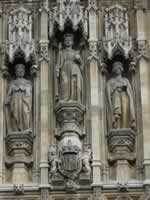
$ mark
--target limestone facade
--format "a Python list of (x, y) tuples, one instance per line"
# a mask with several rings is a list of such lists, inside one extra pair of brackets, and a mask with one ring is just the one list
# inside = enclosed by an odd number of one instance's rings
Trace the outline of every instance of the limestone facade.
[(150, 5), (149, 0), (0, 0), (0, 109), (0, 199), (5, 200), (127, 200), (150, 200), (150, 79), (150, 35)]

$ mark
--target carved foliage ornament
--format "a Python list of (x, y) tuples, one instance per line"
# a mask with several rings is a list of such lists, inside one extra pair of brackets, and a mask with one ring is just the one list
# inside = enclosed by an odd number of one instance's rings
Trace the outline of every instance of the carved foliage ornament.
[(48, 200), (49, 196), (49, 190), (46, 188), (42, 188), (41, 191), (41, 195), (40, 200)]
[(127, 58), (128, 58), (128, 55), (132, 48), (132, 41), (130, 35), (129, 37), (128, 14), (127, 9), (119, 5), (115, 5), (107, 9), (105, 9), (105, 37), (103, 43), (104, 41), (104, 47), (106, 51), (108, 54), (109, 59), (111, 59), (115, 53), (117, 51), (121, 52), (121, 54)]
[(48, 43), (46, 42), (42, 42), (40, 45), (40, 56), (39, 60), (40, 62), (44, 61), (48, 62), (49, 61), (48, 48)]
[(89, 12), (93, 10), (94, 11), (98, 10), (97, 9), (97, 4), (96, 0), (88, 0), (88, 8)]
[(75, 31), (80, 28), (78, 27), (80, 26), (82, 27), (85, 38), (86, 37), (88, 33), (88, 25), (87, 12), (88, 11), (84, 10), (83, 6), (80, 5), (80, 0), (57, 0), (56, 6), (50, 11), (49, 16), (49, 36), (51, 37), (53, 36), (54, 28), (54, 27), (56, 23), (59, 27), (59, 31), (64, 31), (66, 25), (71, 23), (72, 25), (73, 30)]
[(89, 55), (88, 60), (91, 60), (89, 61), (94, 60), (98, 60), (97, 47), (97, 42), (95, 41), (90, 41), (89, 44)]
[(22, 184), (14, 184), (14, 188), (12, 189), (14, 189), (14, 193), (17, 195), (25, 194), (24, 193), (24, 185)]
[(135, 9), (140, 10), (142, 10), (146, 8), (146, 1), (144, 0), (135, 0)]
[(8, 32), (9, 30), (8, 41), (8, 53), (10, 62), (13, 62), (15, 55), (19, 48), (19, 52), (22, 51), (25, 57), (25, 61), (27, 62), (34, 51), (34, 43), (32, 37), (32, 15), (30, 11), (22, 7), (20, 7), (10, 12), (9, 17)]
[(149, 59), (148, 50), (148, 44), (146, 40), (139, 40), (137, 41), (138, 45), (138, 52), (139, 56), (138, 54), (138, 59), (142, 58), (147, 59)]

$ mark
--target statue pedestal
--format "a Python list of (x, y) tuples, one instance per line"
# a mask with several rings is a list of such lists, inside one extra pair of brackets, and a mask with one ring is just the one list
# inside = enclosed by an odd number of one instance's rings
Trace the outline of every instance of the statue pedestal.
[(128, 161), (126, 160), (117, 160), (116, 163), (116, 179), (120, 181), (128, 181), (130, 178), (130, 165)]
[(33, 140), (32, 131), (30, 130), (25, 130), (27, 131), (17, 132), (9, 132), (9, 133), (6, 137), (7, 154), (6, 165), (8, 168), (11, 167), (13, 168), (12, 173), (12, 182), (19, 183), (21, 180), (21, 184), (23, 182), (28, 182), (28, 167), (29, 169), (32, 165), (32, 154)]
[(28, 169), (24, 163), (14, 163), (12, 169), (12, 182), (15, 184), (26, 183), (30, 182), (29, 181)]
[(55, 109), (57, 124), (57, 131), (55, 135), (57, 137), (61, 137), (66, 133), (74, 133), (75, 135), (79, 135), (79, 137), (81, 137), (85, 135), (83, 131), (82, 131), (84, 119), (85, 110), (85, 106), (77, 102), (71, 101), (66, 102), (60, 101), (57, 105)]
[[(50, 145), (49, 150), (49, 163), (50, 167), (49, 174), (50, 182), (53, 187), (65, 187), (67, 192), (75, 192), (79, 188), (79, 184), (81, 183), (85, 186), (89, 181), (91, 173), (90, 158), (91, 160), (91, 147), (87, 144), (82, 144), (82, 139), (85, 135), (83, 132), (84, 119), (85, 107), (81, 104), (77, 102), (73, 101), (68, 101), (66, 102), (60, 101), (57, 105), (55, 109), (57, 125), (57, 134), (55, 135), (58, 141), (58, 145)], [(80, 182), (80, 176), (83, 172), (85, 175)], [(58, 176), (58, 174), (61, 175), (62, 176)]]
[(135, 146), (135, 137), (136, 137), (135, 133), (132, 129), (128, 128), (124, 129), (113, 129), (108, 133), (107, 138), (109, 152), (109, 156), (108, 158), (109, 162), (114, 164), (115, 162), (116, 168), (116, 176), (117, 180), (123, 180), (123, 181), (131, 179), (130, 178), (130, 163), (134, 162), (136, 157), (135, 154), (134, 150)]

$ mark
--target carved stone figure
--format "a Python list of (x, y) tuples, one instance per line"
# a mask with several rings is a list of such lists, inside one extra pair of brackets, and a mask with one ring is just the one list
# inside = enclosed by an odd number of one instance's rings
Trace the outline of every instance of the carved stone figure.
[(48, 153), (49, 159), (50, 169), (49, 178), (51, 182), (51, 178), (55, 175), (57, 171), (57, 166), (58, 160), (57, 156), (58, 158), (57, 154), (56, 145), (51, 145), (49, 149), (49, 155)]
[(136, 125), (135, 120), (135, 114), (133, 97), (132, 90), (131, 86), (128, 79), (122, 76), (123, 71), (123, 67), (121, 62), (117, 61), (115, 62), (114, 63), (112, 69), (112, 77), (108, 80), (107, 85), (107, 93), (108, 107), (107, 105), (108, 110), (107, 117), (108, 121), (108, 125), (110, 129), (130, 128), (135, 129)]
[(81, 58), (78, 52), (72, 49), (73, 43), (73, 35), (71, 34), (66, 34), (64, 37), (64, 44), (65, 48), (63, 50), (60, 46), (59, 50), (56, 68), (58, 81), (58, 94), (56, 90), (56, 96), (58, 95), (59, 97), (60, 100), (67, 101), (71, 100), (74, 101), (82, 102), (83, 94), (83, 82), (81, 70), (82, 62), (81, 63)]
[(91, 153), (92, 155), (91, 151), (91, 147), (88, 145), (84, 145), (84, 150), (82, 158), (83, 157), (82, 159), (83, 169), (84, 172), (90, 175), (91, 173), (91, 164), (90, 166), (91, 158)]
[(31, 125), (32, 105), (32, 85), (30, 81), (25, 79), (24, 77), (25, 75), (25, 66), (22, 64), (17, 64), (15, 67), (15, 69), (16, 79), (11, 81), (9, 86), (5, 101), (6, 114), (7, 126), (8, 132), (11, 131), (25, 131), (29, 129), (31, 129)]

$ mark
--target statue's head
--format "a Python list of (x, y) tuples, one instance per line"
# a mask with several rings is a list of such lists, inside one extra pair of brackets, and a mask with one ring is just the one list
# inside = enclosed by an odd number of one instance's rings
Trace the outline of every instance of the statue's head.
[(15, 73), (17, 78), (21, 78), (24, 77), (25, 73), (25, 65), (23, 64), (16, 64), (15, 69)]
[(116, 75), (121, 74), (122, 74), (124, 70), (123, 71), (123, 66), (122, 62), (118, 61), (115, 61), (113, 64), (112, 69), (112, 73), (114, 74), (118, 74)]
[(73, 34), (68, 33), (64, 35), (64, 45), (67, 47), (72, 47), (74, 42), (74, 39)]

